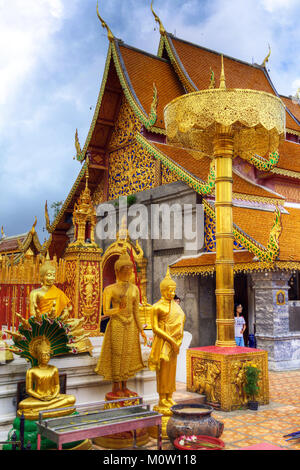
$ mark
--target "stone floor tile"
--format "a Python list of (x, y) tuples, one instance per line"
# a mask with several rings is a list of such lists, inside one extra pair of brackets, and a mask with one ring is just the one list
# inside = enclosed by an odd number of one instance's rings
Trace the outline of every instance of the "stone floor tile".
[(244, 439), (234, 442), (234, 445), (239, 448), (262, 443), (267, 441), (264, 440), (256, 437), (251, 437), (253, 438), (248, 438)]

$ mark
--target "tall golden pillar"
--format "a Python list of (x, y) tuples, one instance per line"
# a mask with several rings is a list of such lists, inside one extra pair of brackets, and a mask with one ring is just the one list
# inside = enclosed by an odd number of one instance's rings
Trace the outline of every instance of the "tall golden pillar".
[(233, 134), (231, 126), (216, 125), (216, 135), (214, 141), (214, 155), (216, 167), (215, 194), (216, 228), (216, 307), (217, 338), (215, 346), (232, 347), (236, 346), (234, 335), (234, 315), (233, 317), (234, 305), (233, 242), (232, 195), (232, 174), (233, 144)]
[[(209, 371), (213, 368), (215, 376), (213, 381), (214, 393), (210, 393), (210, 401), (220, 404), (222, 409), (229, 410), (240, 406), (238, 387), (232, 374), (242, 374), (246, 363), (255, 356), (258, 365), (262, 370), (262, 390), (261, 403), (268, 403), (267, 360), (267, 352), (248, 348), (236, 347), (234, 331), (233, 219), (232, 212), (232, 161), (235, 156), (246, 159), (258, 168), (267, 171), (271, 169), (277, 164), (279, 157), (277, 150), (285, 134), (285, 109), (281, 100), (272, 94), (260, 91), (244, 89), (227, 89), (222, 56), (220, 82), (220, 87), (216, 89), (211, 86), (207, 89), (187, 94), (177, 98), (166, 106), (164, 112), (168, 143), (196, 150), (198, 155), (209, 156), (215, 160), (216, 175), (215, 184), (216, 246), (216, 313), (217, 335), (215, 346), (190, 349), (187, 354), (188, 366), (187, 387), (194, 391), (199, 383), (204, 390), (206, 381), (210, 384), (211, 379)], [(276, 251), (265, 254), (272, 261)], [(199, 193), (205, 195), (199, 185)]]

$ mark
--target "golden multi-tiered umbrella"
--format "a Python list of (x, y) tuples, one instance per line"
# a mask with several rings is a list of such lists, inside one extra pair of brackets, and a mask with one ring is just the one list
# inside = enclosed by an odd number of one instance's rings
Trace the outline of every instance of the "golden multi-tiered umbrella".
[[(234, 335), (234, 306), (233, 245), (232, 190), (232, 161), (235, 156), (248, 160), (260, 169), (270, 170), (278, 161), (279, 156), (277, 152), (279, 145), (285, 134), (285, 109), (281, 100), (270, 93), (247, 89), (226, 89), (223, 61), (223, 55), (219, 89), (212, 88), (187, 94), (176, 98), (165, 107), (164, 112), (168, 143), (177, 145), (192, 149), (214, 158), (216, 170), (215, 191), (216, 233), (216, 309), (217, 335), (216, 346), (229, 347), (236, 346)], [(260, 157), (270, 153), (269, 158)]]

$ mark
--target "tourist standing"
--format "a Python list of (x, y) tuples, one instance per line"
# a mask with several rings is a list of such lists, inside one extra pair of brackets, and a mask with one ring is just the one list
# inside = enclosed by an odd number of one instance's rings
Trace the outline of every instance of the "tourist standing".
[(243, 334), (246, 328), (246, 323), (244, 318), (242, 315), (243, 307), (240, 303), (235, 306), (235, 313), (234, 311), (235, 321), (235, 339), (237, 346), (245, 346), (244, 341)]

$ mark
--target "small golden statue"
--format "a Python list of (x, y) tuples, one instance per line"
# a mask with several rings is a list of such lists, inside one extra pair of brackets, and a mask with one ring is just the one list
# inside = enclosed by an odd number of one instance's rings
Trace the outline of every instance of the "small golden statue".
[(13, 360), (13, 353), (9, 350), (7, 345), (5, 341), (3, 339), (3, 334), (1, 330), (0, 331), (0, 365)]
[(156, 370), (157, 384), (157, 391), (159, 395), (159, 404), (153, 408), (165, 416), (173, 415), (170, 409), (175, 403), (171, 397), (176, 390), (176, 374), (177, 358), (183, 338), (184, 330), (185, 315), (179, 304), (174, 301), (176, 286), (176, 282), (171, 278), (168, 267), (166, 276), (160, 284), (160, 288), (162, 297), (158, 302), (153, 305), (151, 318), (152, 320), (152, 327), (154, 338), (150, 355), (148, 361), (149, 369)]
[(114, 397), (128, 397), (136, 395), (135, 392), (130, 391), (126, 385), (129, 378), (145, 367), (142, 358), (139, 334), (141, 334), (146, 344), (147, 338), (144, 332), (139, 316), (139, 291), (137, 286), (130, 282), (134, 265), (125, 249), (115, 264), (116, 283), (106, 287), (103, 292), (103, 314), (110, 317), (105, 333), (101, 352), (97, 366), (95, 370), (96, 373), (113, 382), (112, 393)]
[(54, 366), (48, 364), (51, 353), (51, 346), (49, 340), (43, 336), (42, 338), (38, 337), (31, 342), (30, 348), (32, 356), (37, 359), (38, 365), (29, 369), (26, 374), (26, 391), (29, 397), (20, 402), (18, 407), (17, 416), (24, 414), (25, 419), (34, 420), (39, 419), (39, 411), (55, 409), (56, 411), (47, 413), (47, 418), (61, 416), (72, 413), (75, 410), (57, 410), (57, 408), (68, 407), (75, 405), (75, 396), (60, 394), (60, 389), (58, 369)]
[(51, 320), (56, 318), (66, 323), (69, 327), (74, 338), (74, 347), (78, 353), (83, 352), (92, 352), (92, 347), (91, 343), (88, 338), (89, 334), (85, 332), (82, 326), (85, 318), (77, 319), (70, 318), (70, 314), (72, 310), (72, 306), (70, 300), (63, 291), (55, 286), (56, 271), (55, 267), (50, 261), (46, 261), (40, 268), (40, 276), (42, 287), (31, 291), (30, 294), (30, 314), (40, 321), (42, 315), (46, 314)]

